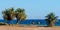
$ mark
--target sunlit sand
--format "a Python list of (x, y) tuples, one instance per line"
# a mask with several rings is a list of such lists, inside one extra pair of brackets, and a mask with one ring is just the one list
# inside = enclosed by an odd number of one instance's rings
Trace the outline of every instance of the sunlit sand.
[(12, 25), (8, 26), (10, 25), (2, 25), (1, 27), (0, 25), (0, 30), (60, 30), (60, 27), (59, 26), (51, 27), (42, 27), (30, 26), (24, 26)]

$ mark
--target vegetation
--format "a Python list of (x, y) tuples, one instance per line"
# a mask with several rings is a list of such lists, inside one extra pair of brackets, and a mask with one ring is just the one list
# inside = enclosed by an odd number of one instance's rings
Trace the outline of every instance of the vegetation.
[[(17, 8), (14, 12), (14, 8), (10, 8), (8, 9), (4, 9), (6, 10), (2, 12), (4, 20), (11, 21), (12, 20), (16, 17), (17, 20), (16, 25), (18, 22), (19, 21), (25, 20), (27, 16), (26, 17), (25, 10), (26, 9)], [(48, 14), (46, 17), (45, 15), (47, 24), (49, 27), (52, 27), (54, 22), (57, 20), (57, 15), (56, 17), (54, 13), (52, 13)], [(40, 22), (37, 22), (38, 25), (40, 25)], [(31, 23), (34, 24), (34, 22)], [(9, 23), (9, 25), (10, 25), (10, 24)]]
[[(4, 9), (6, 10), (2, 12), (4, 20), (8, 20), (9, 21), (14, 19), (14, 8), (10, 8), (8, 9)], [(9, 25), (10, 25), (10, 24), (9, 23)]]
[(57, 20), (57, 16), (54, 15), (56, 14), (51, 13), (46, 16), (46, 20), (48, 27), (52, 27), (54, 22)]
[(10, 8), (8, 9), (4, 9), (6, 10), (2, 12), (4, 20), (9, 20), (7, 21), (13, 20), (16, 16), (17, 22), (17, 24), (19, 20), (25, 20), (26, 18), (25, 10), (20, 8), (17, 8), (15, 12), (14, 9), (15, 8)]
[(15, 15), (17, 19), (17, 24), (19, 20), (22, 21), (20, 20), (25, 20), (26, 18), (25, 10), (20, 8), (17, 8), (15, 12)]

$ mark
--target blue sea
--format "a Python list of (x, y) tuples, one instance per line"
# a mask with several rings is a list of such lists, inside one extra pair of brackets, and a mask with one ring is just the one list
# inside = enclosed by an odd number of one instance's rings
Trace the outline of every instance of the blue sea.
[[(46, 23), (45, 19), (27, 19), (25, 20), (19, 21), (18, 24), (23, 24), (28, 25), (32, 24), (33, 21), (35, 26), (36, 24), (37, 26), (37, 22), (40, 22), (40, 25), (44, 25), (43, 26), (48, 24)], [(1, 22), (12, 24), (16, 24), (16, 20), (9, 21), (1, 20), (0, 21)], [(53, 24), (56, 26), (60, 26), (60, 19), (59, 19)]]

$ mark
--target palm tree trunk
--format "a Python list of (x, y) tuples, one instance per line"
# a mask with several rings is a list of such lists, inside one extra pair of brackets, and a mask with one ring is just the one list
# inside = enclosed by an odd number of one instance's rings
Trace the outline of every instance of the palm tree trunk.
[(16, 24), (18, 24), (18, 20), (19, 21), (17, 18)]
[(54, 25), (52, 21), (48, 26), (49, 27), (54, 27), (52, 26)]

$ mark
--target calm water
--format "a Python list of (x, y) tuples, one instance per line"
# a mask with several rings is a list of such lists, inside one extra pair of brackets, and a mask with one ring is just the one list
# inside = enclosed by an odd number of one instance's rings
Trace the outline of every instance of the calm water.
[[(44, 19), (26, 19), (28, 20), (19, 21), (18, 24), (24, 24), (28, 25), (32, 24), (33, 21), (35, 26), (36, 24), (37, 26), (37, 22), (40, 22), (40, 25), (44, 25), (42, 26), (46, 25), (47, 25), (47, 24)], [(1, 20), (0, 21), (1, 22), (3, 22), (12, 24), (16, 24), (16, 20), (9, 21)], [(60, 19), (59, 19), (53, 24), (56, 26), (60, 26)]]

